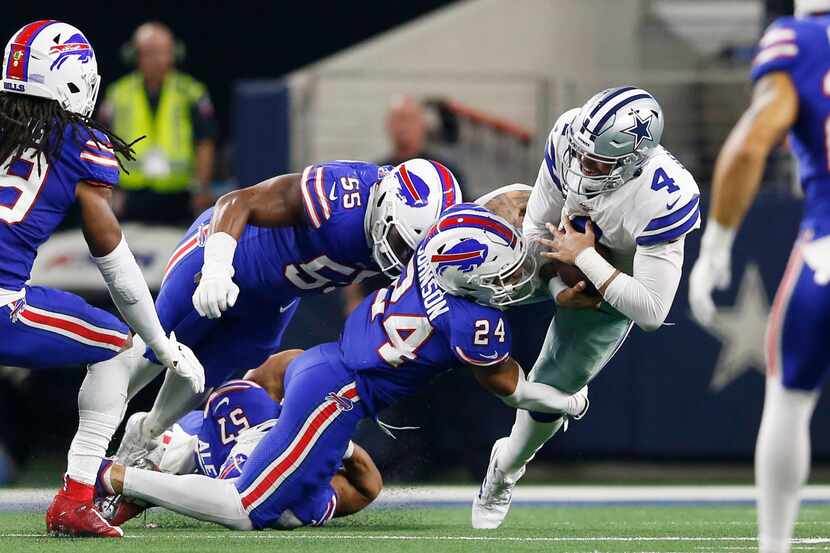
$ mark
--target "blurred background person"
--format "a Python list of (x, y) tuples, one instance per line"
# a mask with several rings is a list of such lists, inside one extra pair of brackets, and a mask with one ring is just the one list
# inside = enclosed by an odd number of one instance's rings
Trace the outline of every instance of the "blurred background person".
[[(465, 199), (470, 200), (466, 194), (463, 174), (456, 164), (427, 148), (428, 122), (424, 107), (420, 101), (408, 96), (401, 96), (394, 99), (388, 108), (385, 119), (386, 132), (391, 150), (385, 157), (377, 162), (378, 165), (390, 165), (395, 166), (407, 160), (415, 158), (431, 159), (444, 165), (455, 175)], [(386, 285), (387, 279), (381, 275), (368, 280), (365, 284), (359, 283), (347, 286), (343, 289), (344, 305), (344, 315), (347, 316), (364, 298), (368, 290), (373, 290)]]
[(116, 207), (122, 219), (149, 223), (186, 224), (196, 215), (214, 203), (211, 187), (217, 129), (213, 106), (206, 87), (194, 78), (175, 69), (176, 58), (182, 55), (183, 47), (177, 44), (172, 31), (161, 22), (147, 22), (135, 30), (128, 52), (134, 53), (137, 69), (113, 83), (107, 90), (99, 115), (114, 131), (132, 139), (146, 137), (135, 145), (136, 160), (128, 164), (129, 174), (123, 174), (122, 184), (125, 194)]
[(462, 195), (464, 195), (464, 175), (457, 165), (451, 161), (446, 159), (439, 153), (431, 151), (427, 146), (428, 122), (423, 105), (417, 100), (408, 96), (401, 96), (393, 100), (388, 109), (385, 120), (386, 131), (391, 149), (384, 159), (378, 161), (378, 165), (397, 165), (409, 159), (416, 158), (432, 159), (446, 166), (456, 177), (462, 189)]

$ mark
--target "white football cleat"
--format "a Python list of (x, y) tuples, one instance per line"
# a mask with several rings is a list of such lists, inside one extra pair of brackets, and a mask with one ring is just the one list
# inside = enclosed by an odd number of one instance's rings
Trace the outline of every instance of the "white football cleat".
[(144, 432), (143, 425), (148, 413), (144, 412), (135, 412), (127, 421), (124, 434), (116, 454), (117, 461), (125, 466), (134, 466), (149, 454), (149, 446), (152, 441), (152, 437), (148, 434)]
[(472, 507), (472, 526), (476, 529), (495, 529), (499, 527), (508, 513), (512, 499), (512, 492), (517, 482), (523, 475), (526, 469), (522, 467), (517, 473), (509, 475), (497, 467), (497, 455), (500, 448), (509, 438), (505, 437), (496, 441), (492, 449), (488, 469), (478, 494), (474, 499)]

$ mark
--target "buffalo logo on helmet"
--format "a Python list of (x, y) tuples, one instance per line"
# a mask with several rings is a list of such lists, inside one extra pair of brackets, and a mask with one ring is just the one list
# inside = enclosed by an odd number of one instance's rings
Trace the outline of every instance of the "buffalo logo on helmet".
[(82, 34), (76, 33), (69, 38), (65, 43), (50, 47), (50, 54), (58, 54), (57, 58), (51, 63), (50, 70), (60, 69), (67, 59), (76, 55), (81, 63), (88, 63), (94, 54), (89, 43)]
[(470, 238), (461, 241), (453, 246), (438, 253), (432, 255), (431, 261), (437, 264), (437, 272), (440, 274), (453, 266), (463, 273), (468, 273), (481, 266), (487, 258), (488, 250), (488, 246)]
[(425, 181), (415, 174), (409, 173), (405, 165), (401, 165), (396, 175), (399, 185), (397, 193), (398, 197), (409, 206), (414, 207), (422, 207), (428, 205), (429, 195), (429, 187)]

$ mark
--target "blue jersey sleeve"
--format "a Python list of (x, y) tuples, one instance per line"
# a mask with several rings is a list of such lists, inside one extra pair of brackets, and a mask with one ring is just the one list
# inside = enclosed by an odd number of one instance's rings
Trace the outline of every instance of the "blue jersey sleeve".
[(785, 17), (777, 20), (770, 25), (759, 42), (757, 53), (752, 63), (751, 74), (752, 81), (756, 81), (771, 72), (784, 71), (794, 75), (804, 58), (809, 52), (810, 33), (800, 26), (797, 19), (790, 17)]
[(94, 186), (113, 187), (118, 185), (120, 173), (120, 168), (108, 137), (102, 133), (95, 131), (90, 135), (81, 130), (77, 132), (70, 126), (67, 130), (62, 149), (62, 161), (69, 169), (76, 182), (83, 181)]
[(356, 216), (362, 221), (368, 199), (369, 190), (373, 182), (368, 182), (364, 174), (368, 168), (378, 172), (378, 168), (370, 164), (351, 162), (334, 162), (308, 166), (302, 173), (301, 188), (306, 219), (309, 225), (315, 229), (328, 229), (340, 224), (344, 219)]
[(495, 365), (504, 361), (510, 356), (512, 341), (511, 333), (507, 319), (501, 311), (458, 298), (453, 298), (451, 307), (450, 330), (449, 343), (454, 355), (463, 365), (486, 366)]
[(301, 188), (306, 219), (309, 226), (326, 245), (330, 258), (333, 254), (339, 258), (368, 264), (372, 262), (364, 228), (364, 221), (371, 188), (379, 172), (379, 168), (373, 164), (340, 161), (308, 166), (302, 173)]

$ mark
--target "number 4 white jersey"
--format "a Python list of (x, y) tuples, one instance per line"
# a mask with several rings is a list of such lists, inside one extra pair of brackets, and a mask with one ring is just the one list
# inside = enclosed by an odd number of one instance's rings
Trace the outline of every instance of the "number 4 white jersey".
[(613, 255), (613, 265), (631, 275), (635, 250), (675, 241), (700, 226), (699, 189), (692, 175), (663, 146), (657, 146), (644, 165), (640, 174), (613, 191), (589, 198), (568, 191), (562, 159), (568, 147), (567, 129), (579, 112), (577, 108), (568, 111), (559, 117), (548, 138), (543, 161), (529, 201), (523, 227), (525, 235), (531, 240), (549, 235), (544, 223), (560, 224), (563, 214), (568, 215), (577, 228), (584, 228), (586, 218), (590, 219), (600, 242), (610, 248)]

